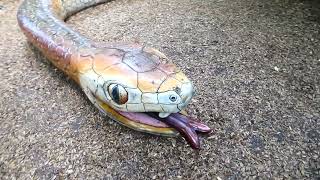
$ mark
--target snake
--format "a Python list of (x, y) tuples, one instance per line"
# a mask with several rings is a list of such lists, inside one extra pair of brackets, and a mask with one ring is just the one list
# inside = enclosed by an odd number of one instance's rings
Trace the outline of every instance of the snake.
[(125, 126), (135, 130), (152, 134), (166, 136), (179, 136), (184, 138), (193, 149), (200, 149), (199, 134), (212, 132), (210, 127), (186, 113), (185, 109), (195, 94), (195, 88), (193, 84), (186, 76), (165, 54), (154, 48), (135, 43), (103, 43), (94, 41), (82, 35), (65, 24), (67, 18), (84, 9), (100, 4), (108, 2), (108, 0), (25, 0), (20, 4), (17, 14), (18, 25), (30, 44), (35, 47), (56, 67), (78, 84), (89, 100), (96, 107), (105, 115)]

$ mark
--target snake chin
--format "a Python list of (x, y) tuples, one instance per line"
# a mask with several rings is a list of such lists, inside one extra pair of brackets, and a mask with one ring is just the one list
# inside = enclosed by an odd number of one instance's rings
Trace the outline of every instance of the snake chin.
[(189, 116), (183, 114), (183, 110), (177, 113), (161, 112), (130, 112), (118, 110), (115, 109), (100, 99), (93, 93), (89, 91), (89, 93), (86, 93), (91, 101), (100, 109), (100, 111), (107, 115), (116, 121), (130, 128), (138, 131), (145, 132), (152, 134), (167, 136), (175, 136), (179, 134), (189, 143), (192, 148), (196, 149), (200, 149), (200, 141), (197, 133), (208, 133), (212, 131), (208, 126)]
[(124, 125), (130, 128), (143, 132), (160, 135), (167, 136), (175, 136), (179, 134), (189, 143), (192, 148), (196, 149), (200, 149), (200, 141), (197, 133), (210, 133), (211, 129), (206, 125), (202, 123), (195, 119), (181, 113), (185, 113), (182, 111), (179, 113), (170, 113), (164, 118), (159, 117), (160, 112), (132, 112), (118, 111), (112, 108), (108, 105), (97, 99), (100, 109), (103, 111), (115, 120)]

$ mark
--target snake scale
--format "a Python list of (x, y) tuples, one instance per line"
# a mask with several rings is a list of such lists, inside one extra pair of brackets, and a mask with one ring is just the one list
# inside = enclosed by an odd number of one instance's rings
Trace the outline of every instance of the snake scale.
[(111, 118), (124, 125), (135, 130), (165, 136), (171, 136), (182, 135), (193, 148), (197, 149), (201, 146), (197, 133), (207, 133), (211, 131), (209, 127), (184, 113), (184, 109), (190, 101), (194, 94), (194, 88), (190, 80), (162, 53), (155, 49), (134, 43), (130, 44), (121, 43), (105, 44), (94, 42), (68, 27), (64, 21), (68, 17), (86, 8), (103, 3), (107, 2), (107, 0), (24, 0), (20, 6), (17, 15), (18, 22), (21, 29), (29, 41), (53, 64), (74, 80), (82, 89), (91, 102), (103, 113)]

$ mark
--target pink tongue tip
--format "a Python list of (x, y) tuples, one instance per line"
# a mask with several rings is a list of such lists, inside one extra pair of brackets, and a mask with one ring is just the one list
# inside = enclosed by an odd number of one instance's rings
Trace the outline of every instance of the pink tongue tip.
[(190, 119), (190, 122), (189, 122), (192, 127), (194, 127), (197, 132), (204, 133), (211, 133), (212, 131), (212, 129), (206, 125), (193, 119)]

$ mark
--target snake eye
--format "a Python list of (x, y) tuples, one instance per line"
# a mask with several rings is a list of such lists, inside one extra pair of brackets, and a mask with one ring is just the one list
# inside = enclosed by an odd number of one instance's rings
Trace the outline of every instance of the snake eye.
[(115, 103), (120, 104), (118, 105), (125, 104), (128, 100), (128, 94), (126, 90), (121, 85), (115, 84), (110, 84), (108, 88), (108, 92), (110, 96)]
[(170, 101), (175, 102), (177, 100), (177, 96), (175, 95), (170, 95), (169, 97)]

